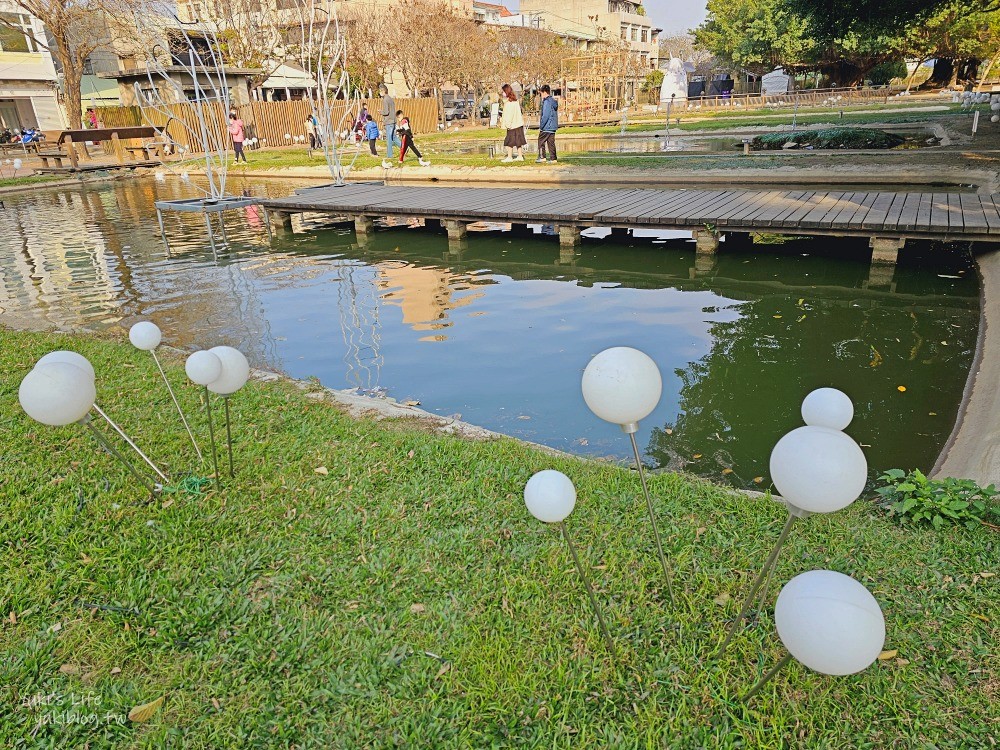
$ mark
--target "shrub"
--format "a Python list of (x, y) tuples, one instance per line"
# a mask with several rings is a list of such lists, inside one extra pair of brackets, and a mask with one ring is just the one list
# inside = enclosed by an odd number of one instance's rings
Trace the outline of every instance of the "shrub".
[(890, 513), (904, 521), (929, 524), (938, 530), (946, 524), (963, 524), (970, 529), (978, 527), (984, 520), (997, 519), (1000, 514), (998, 503), (999, 493), (993, 485), (983, 488), (971, 480), (950, 478), (930, 479), (917, 469), (908, 474), (900, 469), (891, 469), (882, 474), (878, 479), (885, 484), (875, 489), (881, 499), (881, 503)]
[(753, 148), (765, 150), (779, 150), (789, 141), (797, 143), (801, 147), (809, 146), (822, 149), (888, 149), (895, 148), (905, 143), (905, 139), (897, 134), (870, 128), (836, 127), (790, 133), (771, 133), (755, 137), (751, 144)]

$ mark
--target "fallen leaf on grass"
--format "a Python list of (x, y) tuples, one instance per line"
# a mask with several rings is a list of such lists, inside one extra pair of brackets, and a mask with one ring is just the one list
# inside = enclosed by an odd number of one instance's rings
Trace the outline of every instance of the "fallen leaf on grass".
[(727, 592), (723, 592), (713, 599), (714, 603), (720, 606), (724, 606), (731, 599), (731, 595)]
[(415, 614), (419, 614), (425, 612), (425, 606), (419, 603), (415, 603), (410, 606), (410, 612)]
[(14, 611), (10, 611), (9, 615), (8, 616), (8, 620), (12, 626), (17, 624), (17, 619), (16, 615)]
[(891, 649), (893, 650), (882, 651), (878, 657), (878, 660), (885, 661), (894, 658), (898, 653), (898, 649)]
[(900, 666), (905, 666), (911, 663), (910, 662), (910, 661), (906, 659), (902, 658), (897, 658), (895, 661), (896, 664)]
[(147, 721), (154, 715), (164, 702), (164, 697), (162, 696), (151, 702), (133, 707), (128, 714), (128, 719), (133, 722), (139, 723)]
[(47, 632), (54, 633), (59, 632), (62, 628), (61, 622), (57, 622), (50, 626), (47, 630)]
[(407, 458), (411, 458), (411, 459), (415, 456), (415, 452), (412, 448), (407, 454)]
[(121, 668), (117, 667), (113, 667), (110, 671), (111, 676), (112, 675), (116, 675), (121, 673)]
[(89, 556), (85, 554), (81, 554), (81, 562), (84, 564), (88, 564), (92, 562), (92, 560)]
[(161, 503), (161, 507), (162, 509), (166, 509), (170, 507), (174, 502), (173, 498), (168, 500), (166, 500)]
[(438, 671), (435, 678), (440, 678), (449, 671), (450, 671), (451, 667), (450, 663), (445, 662)]
[(992, 572), (980, 572), (979, 574), (980, 578), (984, 579), (994, 577), (996, 574)]
[(707, 527), (702, 526), (696, 529), (696, 539), (701, 537), (700, 536), (707, 531)]
[(219, 701), (215, 698), (214, 697), (210, 699), (213, 706), (217, 711), (221, 709), (221, 705)]
[(72, 675), (78, 674), (80, 672), (80, 668), (78, 666), (70, 664), (64, 664), (60, 666), (58, 671), (63, 674)]
[(973, 613), (974, 614), (970, 614), (970, 617), (980, 620), (984, 622), (988, 623), (991, 621), (987, 617), (982, 615)]
[(314, 469), (314, 473), (325, 476), (329, 474), (327, 467), (323, 466), (319, 466)]

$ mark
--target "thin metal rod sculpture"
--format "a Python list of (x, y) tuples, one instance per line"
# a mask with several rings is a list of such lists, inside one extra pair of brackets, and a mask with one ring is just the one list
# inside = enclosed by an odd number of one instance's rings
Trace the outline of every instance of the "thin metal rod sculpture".
[(663, 571), (670, 600), (672, 605), (676, 605), (675, 599), (671, 582), (671, 573), (667, 562), (664, 553), (653, 506), (647, 486), (644, 469), (641, 460), (634, 432), (630, 432), (629, 436), (633, 450), (649, 515), (653, 530), (659, 557)]
[(156, 473), (164, 482), (169, 482), (168, 478), (130, 438), (95, 402), (93, 408), (138, 454)]
[(133, 476), (144, 486), (149, 490), (151, 496), (155, 496), (156, 492), (156, 486), (147, 478), (142, 475), (138, 471), (110, 442), (103, 433), (94, 426), (88, 414), (81, 422), (85, 427), (89, 429), (100, 444), (122, 463)]
[(775, 566), (779, 553), (787, 538), (796, 516), (789, 512), (787, 519), (776, 543), (765, 562), (763, 567), (752, 584), (739, 614), (732, 624), (724, 641), (719, 650), (719, 656), (723, 654), (734, 636), (739, 626), (748, 614), (755, 598), (766, 576), (769, 576)]
[(220, 488), (220, 480), (217, 456), (217, 449), (214, 434), (214, 429), (211, 410), (211, 402), (208, 387), (204, 386), (204, 394), (207, 418), (210, 436), (216, 488), (218, 491)]
[(229, 395), (223, 397), (225, 409), (226, 431), (228, 452), (229, 470), (231, 479), (234, 476), (234, 469), (232, 443), (230, 410), (229, 407)]
[(565, 522), (560, 522), (559, 526), (570, 550), (571, 554), (598, 620), (609, 651), (616, 660), (617, 652), (606, 623), (591, 583), (579, 559), (576, 548), (567, 529)]
[(740, 698), (740, 701), (745, 703), (753, 697), (783, 668), (792, 660), (793, 656), (789, 653), (784, 656), (779, 662), (760, 679), (749, 691)]
[(175, 406), (181, 418), (182, 422), (201, 462), (203, 460), (203, 456), (185, 417), (184, 413), (177, 399), (166, 375), (155, 352), (155, 348), (150, 351)]

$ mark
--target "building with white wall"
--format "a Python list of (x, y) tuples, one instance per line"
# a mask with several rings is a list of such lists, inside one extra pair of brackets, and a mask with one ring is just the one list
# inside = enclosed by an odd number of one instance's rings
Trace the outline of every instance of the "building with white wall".
[(0, 26), (0, 127), (22, 129), (30, 127), (45, 130), (60, 130), (65, 127), (65, 119), (58, 100), (58, 79), (51, 55), (36, 39), (44, 39), (44, 27), (38, 19), (22, 12), (18, 7), (0, 1), (0, 11), (5, 21), (11, 22), (16, 27)]

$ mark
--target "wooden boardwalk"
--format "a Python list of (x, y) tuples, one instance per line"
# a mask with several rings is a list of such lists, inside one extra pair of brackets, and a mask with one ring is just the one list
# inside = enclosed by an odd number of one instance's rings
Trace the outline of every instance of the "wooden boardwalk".
[(557, 224), (564, 245), (579, 241), (579, 229), (590, 226), (692, 230), (698, 235), (757, 232), (871, 237), (901, 246), (907, 238), (1000, 242), (1000, 195), (981, 196), (975, 193), (793, 190), (681, 190), (570, 188), (547, 189), (455, 187), (391, 186), (376, 184), (353, 184), (345, 186), (305, 189), (287, 198), (263, 200), (265, 207), (286, 221), (292, 213), (317, 212), (354, 217), (360, 233), (370, 219), (387, 216), (408, 216), (443, 221), (452, 236), (463, 236), (465, 224), (478, 221)]

